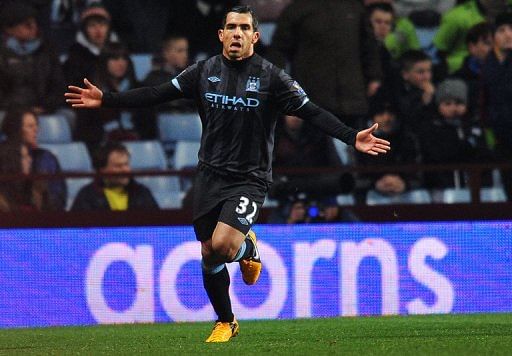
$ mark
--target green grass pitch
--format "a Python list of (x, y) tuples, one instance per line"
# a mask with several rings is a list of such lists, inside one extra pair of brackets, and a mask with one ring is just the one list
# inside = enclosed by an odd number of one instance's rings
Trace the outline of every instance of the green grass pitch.
[(512, 314), (475, 314), (471, 315), (455, 315), (372, 317), (286, 320), (241, 321), (240, 335), (225, 344), (207, 344), (203, 341), (211, 331), (212, 323), (183, 323), (81, 327), (0, 330), (0, 354), (36, 355), (100, 355), (108, 354), (129, 355), (133, 354), (180, 355), (253, 355), (268, 354), (291, 355), (329, 355), (333, 354), (354, 355), (512, 355)]

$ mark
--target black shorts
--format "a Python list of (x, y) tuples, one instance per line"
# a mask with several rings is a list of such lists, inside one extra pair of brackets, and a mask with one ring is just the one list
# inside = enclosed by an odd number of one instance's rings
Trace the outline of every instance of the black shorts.
[(211, 238), (217, 223), (220, 221), (246, 234), (257, 219), (267, 191), (267, 185), (258, 181), (236, 176), (219, 173), (204, 165), (200, 164), (195, 178), (194, 187), (194, 211), (193, 224), (197, 240), (201, 241), (205, 241)]

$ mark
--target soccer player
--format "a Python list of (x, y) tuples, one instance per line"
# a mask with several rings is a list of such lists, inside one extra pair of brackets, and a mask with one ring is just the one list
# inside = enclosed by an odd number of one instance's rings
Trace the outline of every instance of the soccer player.
[[(385, 153), (391, 148), (389, 142), (372, 136), (378, 125), (358, 132), (342, 123), (333, 115), (310, 102), (302, 88), (281, 69), (254, 53), (254, 46), (261, 36), (257, 30), (258, 22), (249, 6), (237, 6), (227, 12), (217, 35), (222, 43), (222, 54), (197, 63), (189, 67), (171, 81), (160, 86), (140, 88), (120, 93), (104, 93), (84, 78), (85, 88), (69, 86), (69, 92), (65, 94), (68, 103), (77, 108), (120, 107), (153, 105), (180, 98), (193, 98), (197, 103), (203, 126), (198, 168), (195, 181), (193, 226), (197, 238), (201, 243), (203, 282), (209, 299), (218, 317), (212, 332), (205, 342), (226, 342), (239, 333), (239, 325), (232, 312), (229, 291), (230, 278), (225, 264), (238, 261), (245, 284), (252, 285), (258, 280), (262, 266), (255, 235), (250, 228), (255, 222), (271, 181), (271, 165), (276, 119), (284, 114), (295, 115), (313, 124), (328, 134), (354, 146), (358, 150), (373, 155)], [(330, 55), (327, 47), (321, 55)]]

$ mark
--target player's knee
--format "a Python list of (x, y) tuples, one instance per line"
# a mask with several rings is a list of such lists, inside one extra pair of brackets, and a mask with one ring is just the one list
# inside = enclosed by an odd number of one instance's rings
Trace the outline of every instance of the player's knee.
[(229, 261), (233, 259), (236, 254), (236, 250), (229, 241), (228, 239), (221, 239), (221, 238), (213, 241), (212, 246), (212, 250), (213, 254), (227, 261)]

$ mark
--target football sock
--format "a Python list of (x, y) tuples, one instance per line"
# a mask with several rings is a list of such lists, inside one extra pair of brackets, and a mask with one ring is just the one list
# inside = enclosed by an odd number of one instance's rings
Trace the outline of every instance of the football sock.
[(212, 305), (218, 317), (218, 321), (223, 322), (232, 322), (234, 318), (231, 307), (231, 303), (229, 294), (230, 276), (225, 264), (223, 264), (209, 268), (203, 264), (203, 284)]
[(238, 251), (233, 260), (233, 262), (236, 262), (253, 256), (254, 252), (254, 244), (252, 240), (250, 238), (246, 237), (244, 241), (242, 243), (239, 250)]

